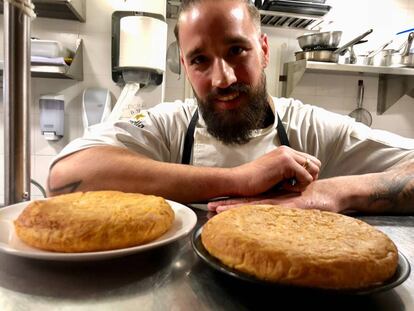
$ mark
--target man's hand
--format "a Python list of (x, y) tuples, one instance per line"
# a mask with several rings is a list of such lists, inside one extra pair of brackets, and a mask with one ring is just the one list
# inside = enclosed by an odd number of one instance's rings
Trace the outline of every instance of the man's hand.
[[(233, 179), (238, 188), (236, 192), (239, 196), (253, 196), (267, 191), (278, 184), (288, 191), (299, 192), (304, 191), (309, 184), (318, 178), (321, 162), (313, 156), (305, 153), (296, 151), (286, 146), (281, 146), (253, 161), (232, 169)], [(288, 181), (294, 180), (293, 184)]]
[(237, 198), (219, 201), (211, 202), (207, 205), (210, 211), (222, 212), (228, 209), (247, 204), (273, 204), (308, 209), (316, 209), (334, 212), (346, 213), (353, 212), (361, 212), (367, 214), (382, 214), (386, 213), (397, 214), (414, 214), (414, 160), (410, 160), (385, 172), (361, 175), (343, 176), (313, 181), (303, 192), (295, 193), (281, 190), (247, 198)]
[(222, 212), (226, 210), (248, 204), (256, 205), (261, 204), (282, 205), (288, 208), (292, 207), (308, 209), (316, 209), (334, 212), (342, 212), (341, 208), (345, 207), (341, 202), (335, 187), (328, 188), (325, 180), (317, 180), (309, 185), (303, 192), (289, 192), (285, 190), (281, 190), (258, 196), (242, 198), (234, 198), (211, 202), (208, 205), (209, 211), (214, 211), (218, 213)]

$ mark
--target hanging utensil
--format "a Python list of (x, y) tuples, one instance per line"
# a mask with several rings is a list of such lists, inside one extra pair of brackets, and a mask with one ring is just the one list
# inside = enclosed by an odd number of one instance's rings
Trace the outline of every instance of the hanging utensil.
[(180, 53), (178, 45), (176, 41), (174, 41), (168, 46), (167, 53), (167, 63), (168, 67), (172, 72), (177, 74), (180, 75), (181, 73)]
[(374, 30), (371, 29), (360, 35), (339, 48), (337, 49), (324, 49), (320, 50), (302, 51), (294, 53), (297, 60), (305, 59), (311, 61), (330, 62), (337, 63), (340, 55), (347, 51), (349, 47), (355, 44), (365, 37)]
[(357, 109), (354, 110), (348, 115), (353, 118), (358, 122), (360, 122), (368, 126), (371, 126), (372, 122), (372, 117), (370, 112), (364, 108), (363, 109), (364, 89), (363, 80), (358, 80), (358, 94)]

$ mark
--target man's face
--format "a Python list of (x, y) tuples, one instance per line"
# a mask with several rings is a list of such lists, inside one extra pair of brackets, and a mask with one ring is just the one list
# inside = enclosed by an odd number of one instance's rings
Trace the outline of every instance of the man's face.
[(249, 132), (259, 126), (268, 108), (264, 73), (264, 69), (268, 63), (269, 51), (266, 35), (261, 35), (255, 27), (243, 3), (229, 0), (230, 1), (222, 1), (218, 5), (216, 1), (205, 1), (196, 5), (181, 15), (179, 35), (181, 59), (198, 101), (201, 112), (211, 134), (226, 143), (246, 143), (249, 139)]

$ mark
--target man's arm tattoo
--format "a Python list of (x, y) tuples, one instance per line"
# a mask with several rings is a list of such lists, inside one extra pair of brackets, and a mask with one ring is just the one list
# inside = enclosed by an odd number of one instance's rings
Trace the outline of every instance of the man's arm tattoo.
[(374, 210), (382, 209), (385, 211), (402, 213), (407, 212), (414, 212), (414, 172), (401, 171), (399, 170), (392, 176), (382, 176), (378, 182), (377, 189), (372, 194), (369, 201)]

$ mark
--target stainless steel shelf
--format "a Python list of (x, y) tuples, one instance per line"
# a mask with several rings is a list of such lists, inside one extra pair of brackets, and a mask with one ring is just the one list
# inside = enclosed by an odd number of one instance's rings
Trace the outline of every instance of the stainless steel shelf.
[[(31, 66), (31, 77), (49, 78), (66, 79), (70, 79), (79, 81), (83, 81), (83, 43), (81, 39), (77, 42), (77, 47), (73, 57), (73, 60), (70, 66), (58, 66), (48, 65), (50, 66), (41, 65)], [(3, 62), (1, 62), (0, 65), (1, 66), (0, 71), (1, 77), (3, 74)]]
[(284, 82), (282, 89), (282, 96), (289, 97), (305, 72), (331, 73), (340, 74), (350, 74), (373, 75), (379, 77), (378, 90), (377, 113), (382, 114), (403, 96), (408, 95), (414, 98), (414, 68), (403, 67), (395, 68), (391, 67), (344, 64), (329, 63), (300, 60), (284, 64), (284, 75), (280, 77), (280, 81)]
[[(32, 0), (35, 7), (35, 12), (38, 17), (53, 18), (57, 19), (74, 20), (82, 22), (86, 22), (86, 5), (85, 0)], [(0, 8), (0, 12), (3, 13), (3, 7), (1, 4)]]
[(328, 71), (337, 72), (364, 73), (377, 75), (378, 74), (404, 75), (414, 75), (414, 68), (404, 67), (372, 66), (364, 65), (344, 64), (328, 63), (307, 61), (306, 64), (306, 68), (312, 70)]

